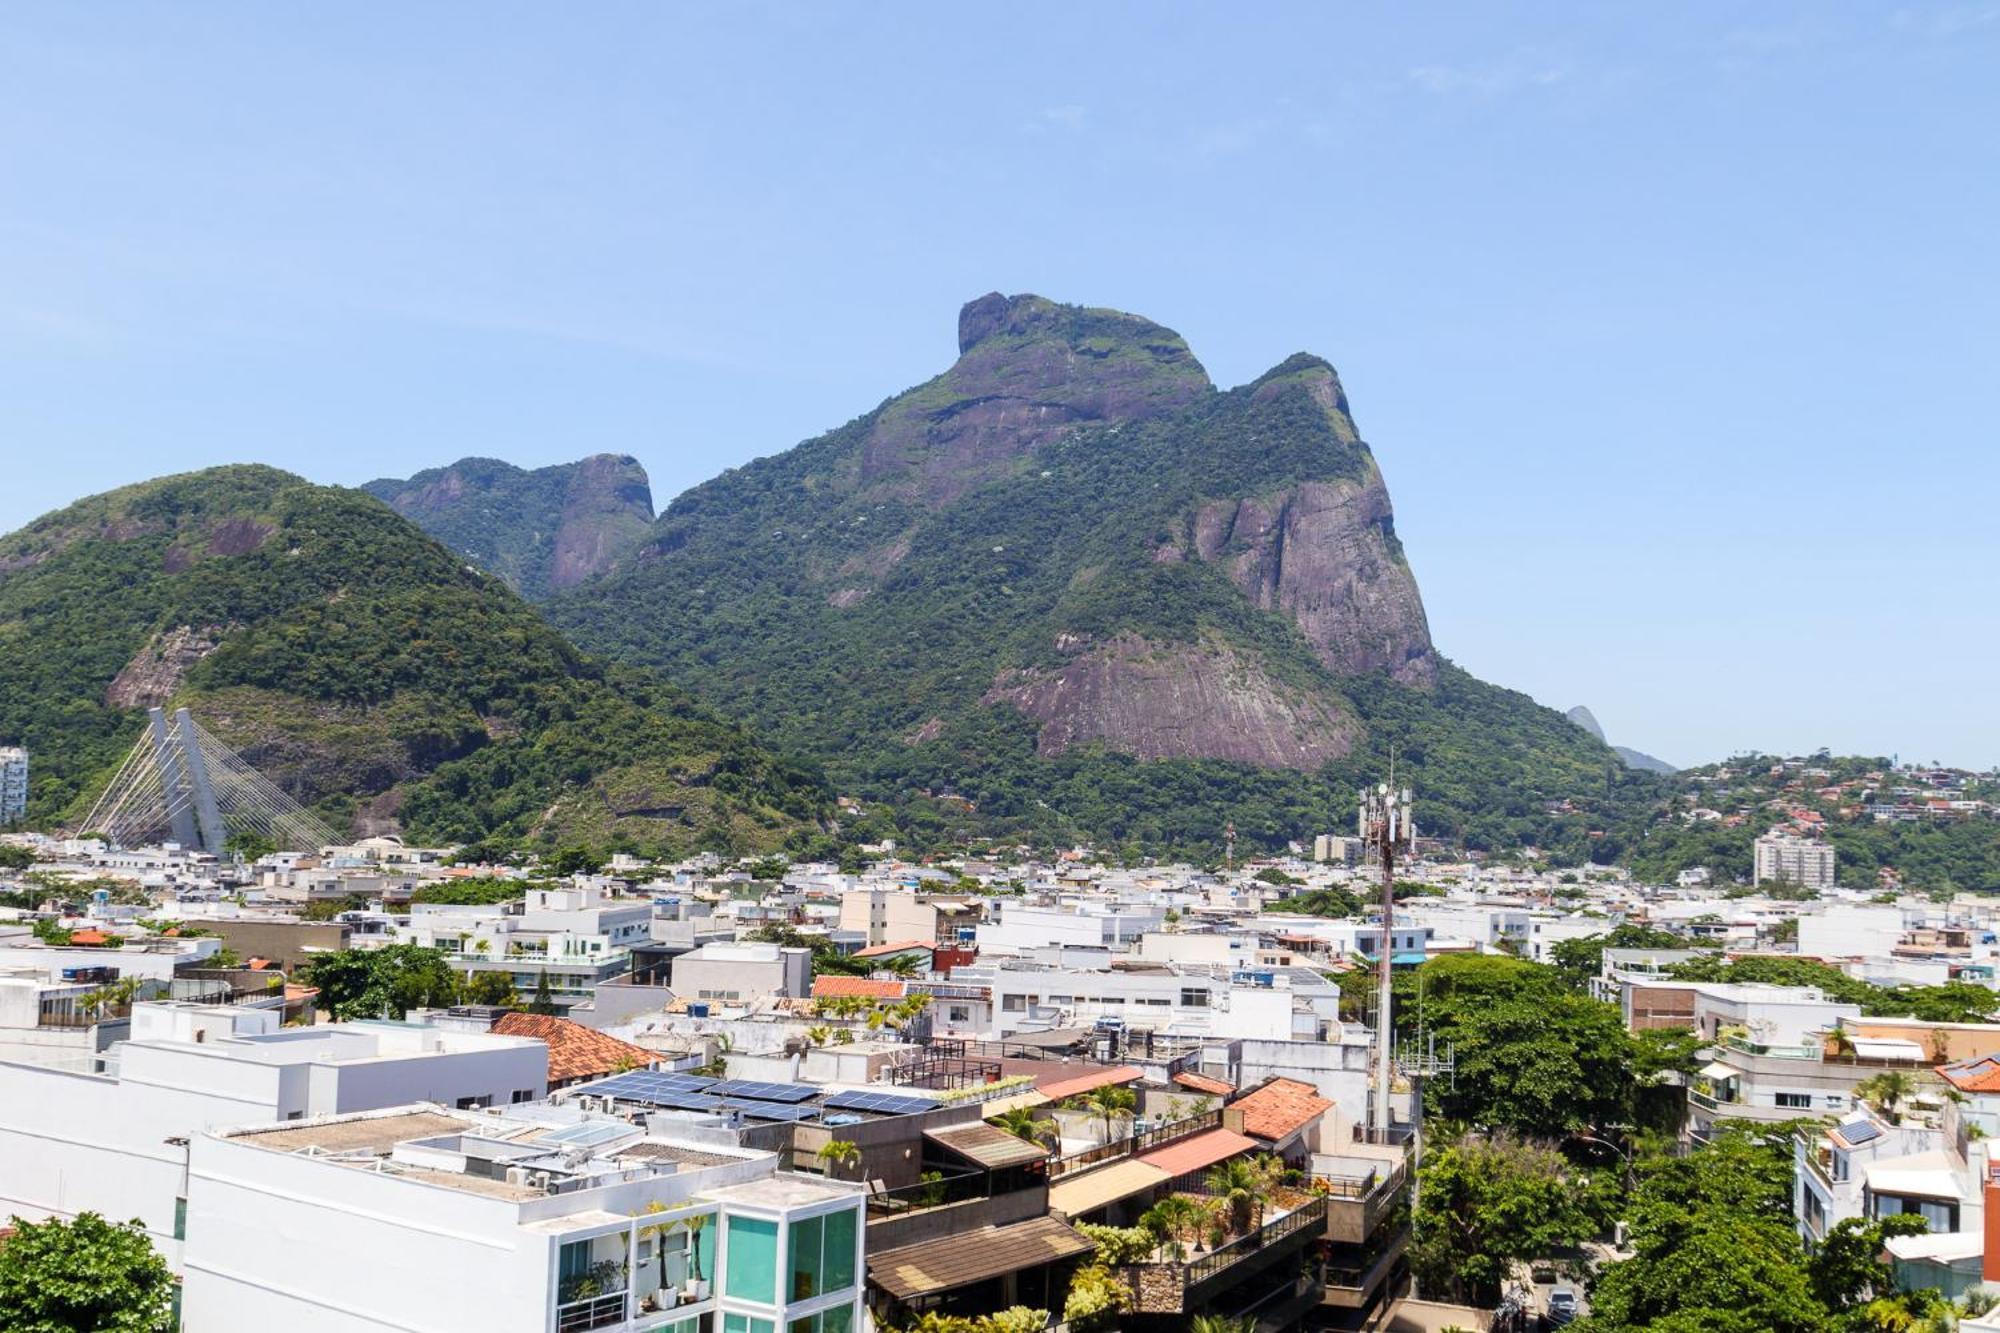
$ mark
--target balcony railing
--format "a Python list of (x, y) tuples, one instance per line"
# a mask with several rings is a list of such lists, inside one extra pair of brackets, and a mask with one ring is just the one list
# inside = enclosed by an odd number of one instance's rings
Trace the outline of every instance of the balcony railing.
[(625, 1322), (627, 1293), (620, 1291), (574, 1301), (557, 1308), (556, 1333), (579, 1333)]
[(1136, 1313), (1181, 1313), (1190, 1304), (1189, 1294), (1206, 1282), (1219, 1278), (1236, 1266), (1264, 1255), (1274, 1245), (1298, 1234), (1315, 1234), (1324, 1223), (1326, 1204), (1323, 1198), (1314, 1197), (1255, 1231), (1186, 1262), (1158, 1261), (1123, 1266), (1122, 1272), (1135, 1294)]
[(1159, 1126), (1139, 1134), (1054, 1159), (1049, 1164), (1049, 1177), (1052, 1181), (1102, 1163), (1149, 1151), (1153, 1148), (1221, 1126), (1221, 1113), (1218, 1109)]
[(1334, 1201), (1364, 1201), (1392, 1190), (1404, 1182), (1407, 1171), (1406, 1163), (1398, 1162), (1390, 1170), (1362, 1175), (1326, 1175), (1315, 1173), (1311, 1178), (1315, 1189)]

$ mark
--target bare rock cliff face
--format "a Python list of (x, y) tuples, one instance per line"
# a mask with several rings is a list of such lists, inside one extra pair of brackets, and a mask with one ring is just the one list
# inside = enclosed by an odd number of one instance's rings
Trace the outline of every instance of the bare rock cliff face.
[(981, 702), (1011, 705), (1040, 723), (1037, 748), (1045, 756), (1059, 755), (1073, 746), (1095, 742), (1142, 759), (1212, 758), (1309, 772), (1350, 752), (1361, 726), (1340, 701), (1323, 699), (1279, 682), (1218, 637), (1195, 643), (1157, 644), (1130, 634), (1085, 649), (1062, 668), (1003, 671)]
[(1385, 673), (1404, 684), (1430, 686), (1438, 666), (1417, 585), (1394, 540), (1390, 500), (1378, 473), (1362, 481), (1305, 482), (1277, 494), (1204, 504), (1193, 517), (1193, 545), (1200, 559), (1222, 563), (1239, 589), (1260, 608), (1283, 612), (1296, 622), (1324, 664), (1341, 674)]
[(595, 455), (578, 462), (566, 488), (554, 542), (547, 584), (553, 589), (566, 589), (610, 568), (647, 530), (653, 517), (649, 478), (635, 459), (618, 455)]
[(1040, 297), (989, 294), (965, 305), (959, 317), (960, 359), (940, 377), (892, 401), (882, 412), (860, 450), (860, 486), (936, 508), (1009, 471), (1019, 459), (1052, 437), (1080, 425), (1143, 419), (1179, 410), (1210, 390), (1208, 376), (1179, 335), (1145, 319), (1120, 312), (1061, 305)]

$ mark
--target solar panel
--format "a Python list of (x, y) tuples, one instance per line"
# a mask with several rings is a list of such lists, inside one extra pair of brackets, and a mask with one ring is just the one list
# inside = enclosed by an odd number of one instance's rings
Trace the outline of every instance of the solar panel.
[(820, 1113), (817, 1105), (786, 1105), (766, 1102), (745, 1104), (735, 1108), (745, 1117), (753, 1120), (796, 1122), (813, 1119)]
[(1841, 1126), (1842, 1135), (1852, 1146), (1868, 1142), (1880, 1135), (1880, 1128), (1872, 1121), (1865, 1120), (1855, 1123)]
[(669, 1105), (668, 1099), (698, 1094), (715, 1080), (680, 1074), (658, 1074), (647, 1071), (636, 1071), (608, 1079), (584, 1089), (587, 1093), (659, 1105)]
[(825, 1106), (837, 1110), (854, 1110), (887, 1115), (915, 1114), (936, 1109), (938, 1104), (934, 1100), (882, 1093), (849, 1091), (840, 1093), (826, 1099)]
[(787, 1084), (740, 1079), (732, 1079), (714, 1083), (704, 1090), (713, 1095), (779, 1103), (795, 1103), (813, 1099), (818, 1093), (819, 1089), (811, 1085), (791, 1083)]

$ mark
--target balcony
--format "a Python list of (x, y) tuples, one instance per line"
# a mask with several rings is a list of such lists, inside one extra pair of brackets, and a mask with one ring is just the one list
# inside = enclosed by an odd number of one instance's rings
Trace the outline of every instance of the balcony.
[(1323, 1290), (1322, 1304), (1345, 1309), (1362, 1309), (1370, 1304), (1388, 1276), (1402, 1259), (1408, 1247), (1409, 1233), (1408, 1228), (1398, 1228), (1393, 1236), (1363, 1252), (1357, 1261), (1327, 1263), (1320, 1269), (1319, 1280)]
[(1293, 1194), (1289, 1207), (1275, 1208), (1260, 1228), (1184, 1261), (1157, 1260), (1123, 1266), (1119, 1271), (1134, 1291), (1133, 1313), (1177, 1314), (1199, 1309), (1211, 1295), (1236, 1281), (1248, 1277), (1297, 1252), (1322, 1232), (1327, 1204), (1323, 1196)]
[(1051, 1160), (1048, 1176), (1052, 1182), (1093, 1166), (1145, 1152), (1177, 1140), (1220, 1127), (1222, 1117), (1220, 1109), (1156, 1127), (1143, 1133)]
[(556, 1333), (577, 1333), (626, 1323), (627, 1292), (622, 1291), (583, 1298), (557, 1306), (556, 1319)]
[(1407, 1162), (1396, 1162), (1385, 1170), (1369, 1174), (1316, 1174), (1311, 1177), (1311, 1188), (1326, 1197), (1327, 1237), (1337, 1242), (1363, 1243), (1373, 1236), (1384, 1220), (1403, 1200), (1408, 1177)]

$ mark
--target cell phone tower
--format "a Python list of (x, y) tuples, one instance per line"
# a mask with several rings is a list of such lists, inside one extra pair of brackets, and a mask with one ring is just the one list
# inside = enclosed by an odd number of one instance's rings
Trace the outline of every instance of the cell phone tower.
[(1392, 1013), (1393, 933), (1395, 866), (1398, 855), (1410, 851), (1414, 846), (1413, 795), (1410, 789), (1394, 785), (1392, 762), (1391, 781), (1360, 790), (1357, 834), (1377, 859), (1381, 872), (1382, 889), (1376, 1026), (1377, 1093), (1374, 1106), (1374, 1127), (1381, 1141), (1386, 1143), (1391, 1127), (1390, 1099), (1394, 1069)]

